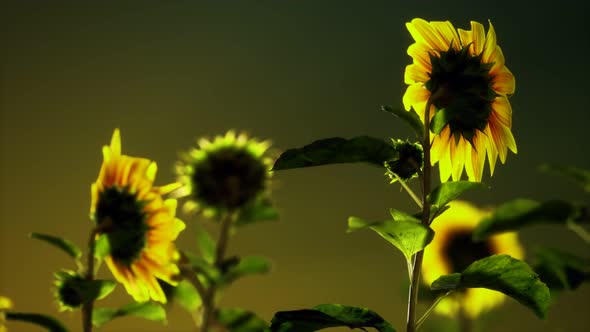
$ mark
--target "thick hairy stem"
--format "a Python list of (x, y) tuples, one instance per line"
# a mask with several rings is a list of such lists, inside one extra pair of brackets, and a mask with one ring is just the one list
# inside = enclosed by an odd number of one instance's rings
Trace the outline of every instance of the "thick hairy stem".
[[(424, 115), (424, 138), (423, 142), (424, 160), (422, 183), (423, 190), (422, 191), (422, 224), (428, 226), (430, 219), (430, 205), (427, 200), (427, 196), (430, 192), (431, 180), (430, 144), (430, 110), (432, 103), (432, 96), (426, 104)], [(416, 332), (416, 310), (418, 302), (418, 293), (420, 281), (420, 276), (424, 252), (423, 249), (414, 255), (413, 259), (410, 288), (408, 301), (407, 324), (406, 332)]]
[[(219, 238), (217, 244), (214, 265), (219, 267), (223, 261), (227, 249), (231, 227), (233, 221), (234, 213), (228, 212), (224, 219), (222, 220)], [(203, 312), (201, 328), (200, 332), (208, 332), (209, 327), (214, 310), (215, 303), (215, 296), (216, 290), (215, 285), (211, 285), (203, 298)]]

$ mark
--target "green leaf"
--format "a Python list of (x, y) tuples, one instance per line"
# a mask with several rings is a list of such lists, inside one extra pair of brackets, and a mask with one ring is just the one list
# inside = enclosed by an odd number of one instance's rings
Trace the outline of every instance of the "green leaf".
[(116, 286), (116, 282), (109, 280), (90, 280), (75, 278), (71, 278), (68, 282), (69, 287), (77, 291), (82, 303), (102, 299), (108, 295), (114, 290)]
[(450, 112), (449, 112), (445, 109), (441, 109), (437, 110), (432, 119), (430, 123), (430, 130), (434, 133), (438, 135), (444, 128), (452, 119)]
[(211, 284), (217, 282), (221, 275), (219, 269), (212, 264), (208, 262), (203, 258), (187, 251), (183, 251), (182, 255), (187, 258), (193, 271), (199, 276), (205, 279), (207, 284)]
[(32, 232), (30, 235), (31, 238), (43, 241), (60, 249), (66, 253), (71, 257), (75, 259), (79, 259), (82, 255), (82, 251), (74, 244), (69, 241), (62, 238), (50, 235)]
[(547, 223), (552, 224), (565, 224), (569, 221), (578, 221), (584, 212), (583, 208), (568, 202), (557, 200), (543, 202), (539, 202), (527, 199), (516, 199), (503, 204), (496, 208), (492, 215), (483, 219), (474, 231), (473, 236), (475, 240), (482, 240), (493, 234), (503, 232), (517, 230), (525, 226)]
[(488, 188), (485, 184), (479, 182), (459, 181), (452, 181), (443, 183), (436, 187), (427, 197), (428, 202), (431, 204), (431, 214), (433, 219), (438, 215), (444, 211), (442, 210), (448, 203), (457, 198), (465, 191), (477, 188)]
[(410, 219), (389, 220), (381, 222), (368, 222), (360, 218), (352, 217), (348, 218), (348, 233), (360, 229), (369, 228), (376, 232), (402, 252), (408, 261), (411, 259), (412, 255), (426, 247), (432, 240), (434, 236), (434, 231), (430, 228), (419, 223), (417, 219), (407, 215)]
[(270, 330), (272, 332), (311, 332), (333, 327), (347, 327), (351, 329), (358, 328), (362, 329), (367, 328), (374, 328), (380, 332), (395, 332), (394, 327), (375, 312), (365, 308), (351, 307), (338, 304), (322, 304), (311, 309), (277, 312), (272, 319)]
[(345, 163), (363, 162), (383, 167), (384, 162), (395, 156), (395, 150), (391, 144), (381, 139), (365, 136), (360, 136), (350, 139), (341, 138), (337, 137), (319, 140), (312, 143), (301, 148), (290, 149), (284, 152), (276, 161), (273, 167), (274, 171), (306, 167)]
[(197, 244), (199, 248), (201, 255), (205, 261), (212, 265), (214, 261), (216, 253), (216, 242), (211, 236), (203, 227), (197, 226), (196, 231)]
[(266, 199), (262, 199), (248, 205), (244, 208), (240, 210), (239, 217), (235, 223), (236, 226), (242, 226), (256, 222), (263, 221), (273, 221), (278, 220), (279, 216), (279, 212), (272, 206), (271, 202)]
[(198, 309), (202, 305), (202, 300), (199, 294), (192, 284), (186, 280), (184, 280), (179, 282), (177, 286), (173, 287), (172, 292), (172, 299), (182, 306), (187, 311), (192, 313)]
[(269, 324), (265, 321), (257, 316), (253, 313), (242, 309), (234, 308), (229, 309), (219, 309), (216, 313), (216, 321), (226, 328), (228, 332), (262, 332), (267, 331)]
[(116, 318), (126, 316), (133, 316), (163, 323), (167, 323), (165, 309), (159, 304), (152, 302), (144, 302), (140, 303), (131, 303), (118, 309), (108, 308), (94, 308), (92, 320), (93, 325), (99, 327)]
[(461, 273), (455, 273), (448, 275), (442, 276), (433, 282), (431, 288), (434, 290), (452, 290), (466, 288), (485, 288), (501, 292), (513, 298), (530, 309), (540, 318), (544, 318), (548, 309), (550, 302), (550, 293), (548, 287), (540, 280), (538, 275), (524, 262), (513, 258), (507, 255), (494, 255), (476, 261), (470, 265)]
[(536, 253), (533, 269), (538, 273), (542, 281), (547, 284), (551, 290), (573, 290), (578, 288), (582, 283), (590, 281), (590, 260), (554, 249), (547, 248), (543, 248)]
[(418, 114), (414, 111), (413, 107), (410, 111), (401, 110), (403, 109), (393, 108), (389, 106), (381, 106), (382, 110), (393, 114), (398, 117), (409, 125), (416, 133), (417, 137), (422, 138), (424, 135), (424, 126)]
[(95, 258), (101, 260), (103, 259), (110, 254), (110, 244), (108, 238), (106, 234), (101, 234), (97, 240), (95, 242), (95, 255), (94, 253)]
[(6, 319), (8, 320), (25, 322), (37, 325), (42, 327), (51, 332), (68, 332), (64, 325), (59, 321), (51, 316), (33, 313), (10, 312), (6, 312)]
[(571, 166), (565, 166), (551, 165), (545, 164), (540, 167), (540, 170), (547, 173), (561, 176), (569, 178), (574, 181), (583, 188), (586, 192), (590, 192), (590, 171), (583, 169)]
[(271, 264), (266, 258), (258, 256), (245, 256), (247, 257), (240, 258), (237, 264), (233, 265), (225, 272), (221, 278), (220, 284), (225, 285), (229, 284), (237, 279), (245, 276), (252, 275), (268, 273), (271, 268)]

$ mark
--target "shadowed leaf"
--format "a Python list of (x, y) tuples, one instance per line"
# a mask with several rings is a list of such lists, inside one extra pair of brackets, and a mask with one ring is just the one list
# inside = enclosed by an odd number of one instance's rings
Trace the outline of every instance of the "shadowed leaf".
[(226, 285), (234, 281), (239, 278), (250, 275), (263, 274), (269, 272), (271, 268), (271, 264), (266, 258), (258, 256), (245, 256), (247, 257), (240, 258), (238, 262), (234, 265), (229, 268), (221, 278), (220, 284)]
[(551, 290), (573, 290), (579, 287), (582, 283), (590, 281), (590, 260), (554, 249), (547, 248), (543, 248), (536, 253), (533, 269), (538, 273), (542, 281), (546, 283)]
[(6, 312), (6, 319), (9, 320), (25, 322), (37, 325), (42, 327), (51, 332), (68, 332), (68, 331), (61, 322), (50, 316), (40, 314), (32, 313)]
[(422, 138), (424, 134), (424, 126), (418, 115), (413, 108), (409, 111), (406, 111), (402, 109), (394, 108), (387, 106), (381, 106), (381, 109), (396, 116), (405, 122), (413, 129), (417, 136), (417, 137)]
[(32, 232), (30, 235), (31, 238), (43, 241), (60, 249), (66, 253), (71, 257), (75, 259), (79, 259), (82, 255), (81, 249), (74, 244), (69, 241), (62, 238), (50, 235)]
[(492, 215), (483, 219), (473, 233), (474, 240), (482, 240), (493, 234), (503, 232), (517, 230), (525, 226), (548, 223), (551, 224), (565, 224), (571, 221), (577, 221), (581, 218), (587, 218), (584, 214), (584, 209), (571, 203), (557, 200), (543, 202), (539, 202), (527, 199), (516, 199), (503, 204), (496, 208)]
[(488, 188), (485, 184), (479, 182), (459, 181), (452, 181), (443, 183), (436, 187), (427, 197), (428, 203), (429, 201), (431, 205), (431, 214), (434, 218), (441, 213), (444, 212), (443, 208), (449, 203), (453, 200), (459, 197), (465, 191), (477, 188)]
[(395, 332), (393, 326), (376, 313), (368, 309), (364, 308), (353, 307), (336, 304), (322, 304), (311, 309), (277, 312), (272, 319), (270, 330), (272, 332), (311, 332), (333, 327), (347, 327), (351, 329), (358, 328), (374, 328), (380, 332)]
[(586, 192), (590, 192), (590, 171), (583, 169), (571, 166), (563, 166), (551, 165), (545, 164), (540, 167), (540, 170), (547, 173), (562, 176), (569, 178), (575, 182), (583, 188)]
[(228, 332), (262, 332), (267, 331), (269, 324), (251, 312), (241, 309), (233, 308), (219, 309), (216, 313), (217, 322), (227, 329)]
[(116, 318), (127, 316), (133, 316), (163, 323), (167, 323), (165, 309), (159, 304), (151, 302), (145, 302), (141, 303), (131, 303), (118, 309), (108, 308), (94, 308), (92, 320), (93, 325), (99, 327)]
[(247, 206), (240, 210), (239, 217), (235, 223), (236, 226), (242, 226), (261, 221), (274, 221), (279, 219), (279, 213), (272, 205), (268, 200), (264, 199), (255, 202)]
[(524, 262), (513, 258), (507, 255), (494, 255), (476, 261), (470, 265), (461, 273), (455, 273), (448, 275), (442, 276), (433, 282), (431, 288), (434, 290), (451, 290), (467, 288), (485, 288), (501, 292), (513, 298), (530, 309), (540, 318), (544, 318), (548, 309), (551, 297), (548, 287), (540, 280), (538, 275)]
[(215, 240), (211, 236), (203, 227), (197, 226), (196, 229), (196, 234), (197, 244), (199, 248), (201, 255), (206, 262), (210, 264), (214, 262), (215, 257), (216, 245)]
[(408, 219), (390, 220), (379, 222), (368, 222), (362, 219), (355, 217), (348, 218), (348, 233), (359, 229), (368, 228), (376, 232), (386, 240), (392, 244), (402, 252), (407, 260), (410, 260), (412, 255), (426, 247), (432, 240), (434, 236), (434, 231), (430, 228), (421, 224), (418, 220), (409, 215), (399, 213)]
[(365, 136), (361, 136), (350, 139), (341, 138), (337, 137), (319, 140), (312, 143), (301, 148), (290, 149), (282, 153), (274, 165), (273, 170), (277, 171), (296, 168), (309, 167), (333, 164), (363, 162), (383, 167), (384, 162), (395, 156), (395, 150), (391, 144), (381, 139)]
[(452, 119), (451, 114), (445, 109), (441, 109), (437, 110), (430, 123), (430, 129), (433, 133), (438, 135), (444, 128)]

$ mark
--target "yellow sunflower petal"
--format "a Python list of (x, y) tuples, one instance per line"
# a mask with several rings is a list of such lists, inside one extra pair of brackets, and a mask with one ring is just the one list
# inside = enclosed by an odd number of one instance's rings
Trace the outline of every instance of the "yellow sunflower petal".
[(460, 37), (461, 41), (462, 47), (465, 47), (469, 45), (472, 45), (473, 41), (473, 35), (472, 31), (462, 30), (464, 29), (458, 29), (458, 33)]
[(430, 96), (430, 91), (425, 88), (421, 83), (417, 83), (409, 86), (408, 87), (402, 99), (405, 109), (409, 111), (413, 107), (423, 121), (424, 117), (424, 110), (427, 101)]
[(504, 95), (512, 95), (515, 91), (515, 80), (514, 76), (508, 68), (504, 66), (496, 73), (493, 79), (493, 89), (498, 93)]
[(428, 81), (430, 79), (428, 75), (420, 66), (415, 64), (407, 65), (404, 74), (404, 80), (405, 84), (424, 83)]
[(512, 126), (512, 108), (510, 103), (505, 96), (502, 96), (495, 98), (492, 104), (492, 111), (490, 117), (491, 117), (490, 121), (496, 121), (500, 123), (506, 127), (511, 128)]
[(121, 142), (120, 131), (118, 128), (114, 130), (111, 140), (110, 147), (111, 150), (114, 155), (121, 155)]
[(491, 22), (492, 21), (488, 21), (489, 27), (485, 41), (482, 57), (482, 61), (485, 63), (489, 63), (494, 62), (493, 59), (495, 57), (496, 53), (497, 39), (496, 35), (495, 30)]
[(492, 67), (490, 70), (490, 74), (492, 77), (496, 75), (505, 65), (505, 58), (503, 54), (502, 50), (500, 46), (496, 46), (495, 52), (491, 55), (489, 61), (486, 62), (489, 63), (493, 63)]
[(426, 44), (429, 48), (437, 50), (444, 50), (445, 48), (445, 43), (439, 36), (437, 32), (430, 24), (430, 23), (422, 19), (416, 18), (409, 23), (406, 23), (406, 27), (416, 42), (421, 42)]
[(473, 21), (471, 21), (472, 34), (473, 40), (472, 51), (472, 55), (478, 55), (482, 54), (486, 40), (485, 35), (485, 31), (484, 27), (481, 23)]
[(432, 72), (432, 66), (429, 54), (434, 51), (427, 48), (425, 44), (421, 43), (414, 43), (409, 46), (407, 52), (413, 59), (413, 63), (417, 65), (426, 72)]
[(3, 296), (0, 296), (0, 310), (5, 310), (12, 309), (13, 305), (13, 304), (12, 300), (7, 297)]
[(457, 50), (460, 49), (460, 40), (456, 30), (450, 21), (440, 22), (435, 21), (430, 23), (433, 27), (439, 34), (439, 39), (444, 42), (444, 48), (441, 50), (447, 50), (452, 47)]

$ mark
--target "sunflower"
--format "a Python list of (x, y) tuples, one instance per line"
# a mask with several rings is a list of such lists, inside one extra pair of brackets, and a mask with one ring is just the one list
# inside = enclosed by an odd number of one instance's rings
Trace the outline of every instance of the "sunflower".
[(160, 187), (153, 186), (157, 169), (156, 163), (147, 159), (128, 156), (121, 154), (120, 132), (117, 128), (113, 134), (110, 146), (103, 146), (103, 161), (97, 180), (91, 187), (91, 202), (90, 215), (95, 222), (100, 234), (104, 234), (109, 241), (110, 253), (104, 260), (116, 279), (123, 284), (130, 295), (137, 301), (142, 302), (151, 299), (164, 303), (166, 299), (157, 278), (176, 285), (175, 277), (180, 273), (176, 263), (178, 253), (173, 242), (185, 226), (183, 222), (175, 217), (177, 204), (176, 199), (165, 199), (161, 196), (177, 189), (180, 185), (175, 183)]
[(263, 198), (267, 190), (271, 175), (272, 158), (268, 157), (269, 142), (249, 138), (244, 134), (236, 135), (234, 131), (229, 131), (223, 136), (218, 136), (211, 140), (201, 138), (198, 142), (198, 147), (190, 150), (182, 155), (182, 159), (177, 166), (178, 181), (183, 184), (183, 189), (179, 191), (179, 196), (189, 196), (189, 200), (185, 204), (184, 209), (188, 212), (198, 211), (209, 217), (216, 217), (224, 213), (238, 210)]
[(8, 298), (3, 296), (0, 296), (0, 332), (6, 332), (7, 330), (5, 325), (6, 319), (5, 315), (5, 311), (11, 309), (13, 305), (12, 301)]
[(433, 165), (439, 161), (441, 183), (452, 177), (454, 181), (460, 179), (464, 168), (470, 181), (481, 181), (487, 155), (491, 176), (498, 158), (505, 164), (508, 149), (517, 154), (517, 147), (511, 131), (512, 121), (512, 109), (507, 97), (515, 92), (515, 78), (505, 65), (505, 60), (501, 48), (497, 45), (495, 31), (490, 21), (487, 36), (482, 24), (471, 21), (471, 31), (456, 30), (450, 22), (429, 22), (416, 18), (406, 25), (415, 43), (409, 46), (407, 52), (413, 59), (413, 63), (405, 68), (404, 82), (409, 85), (403, 97), (403, 103), (406, 110), (414, 109), (424, 122), (425, 108), (428, 100), (431, 100), (430, 119), (436, 112), (444, 109), (448, 122), (437, 136), (431, 133), (431, 161)]
[[(518, 241), (516, 233), (505, 233), (493, 236), (482, 242), (473, 242), (471, 238), (472, 232), (483, 218), (488, 215), (489, 211), (481, 210), (466, 202), (458, 201), (452, 201), (449, 209), (440, 215), (431, 226), (436, 234), (433, 241), (426, 247), (424, 255), (422, 275), (424, 282), (429, 285), (441, 276), (457, 272), (461, 272), (473, 262), (488, 256), (498, 254), (507, 254), (518, 259), (523, 259), (524, 252)], [(467, 316), (473, 318), (486, 311), (502, 303), (505, 297), (502, 293), (482, 288), (471, 288), (453, 294), (443, 299), (436, 307), (436, 312), (449, 316), (455, 316), (459, 314), (459, 310), (463, 310)]]

